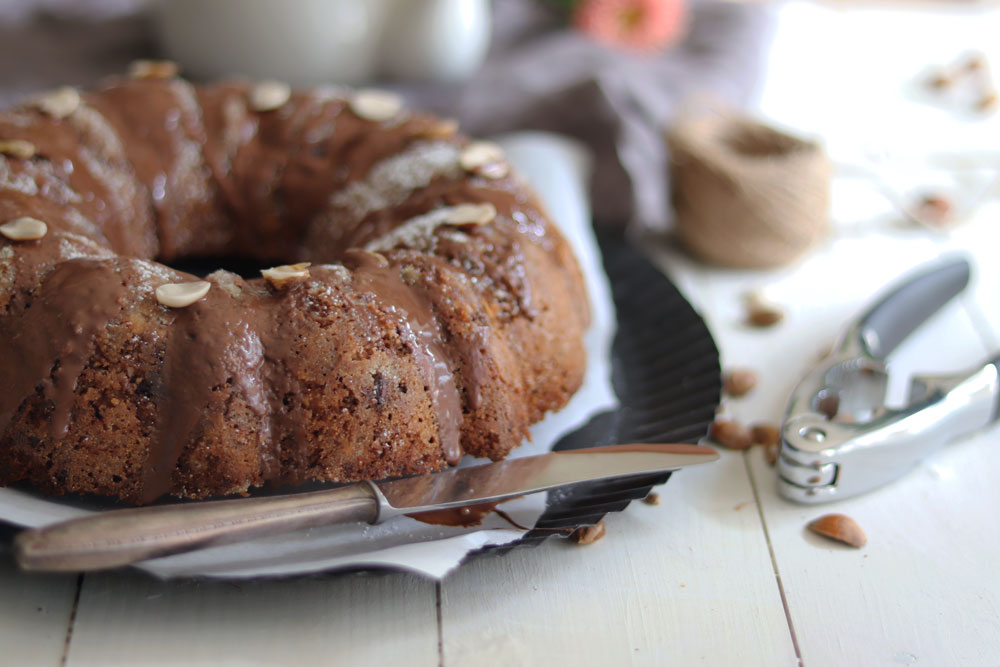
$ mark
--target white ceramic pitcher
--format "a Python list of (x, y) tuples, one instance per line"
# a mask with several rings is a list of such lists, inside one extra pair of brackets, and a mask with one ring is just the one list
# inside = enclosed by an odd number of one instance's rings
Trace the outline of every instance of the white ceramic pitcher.
[(460, 80), (470, 75), (482, 63), (490, 43), (491, 19), (489, 0), (163, 0), (156, 9), (157, 28), (167, 56), (180, 64), (185, 72), (195, 77), (216, 78), (235, 75), (280, 79), (296, 85), (315, 85), (325, 83), (360, 84), (381, 79), (427, 80)]

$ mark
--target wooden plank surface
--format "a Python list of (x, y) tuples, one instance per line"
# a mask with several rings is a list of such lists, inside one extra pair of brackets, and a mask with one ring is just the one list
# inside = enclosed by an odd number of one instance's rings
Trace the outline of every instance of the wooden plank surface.
[(676, 473), (660, 490), (660, 505), (651, 506), (638, 502), (606, 519), (607, 537), (586, 547), (554, 538), (539, 547), (470, 563), (441, 584), (444, 665), (556, 664), (592, 665), (725, 664), (795, 665), (795, 655), (759, 519), (741, 457), (730, 453), (717, 463)]
[[(43, 667), (56, 667), (62, 664), (68, 631), (78, 588), (78, 577), (74, 575), (26, 574), (17, 569), (10, 551), (1, 551), (0, 556), (0, 639), (0, 665), (29, 665)], [(6, 540), (12, 532), (4, 529), (3, 535)]]
[[(995, 448), (995, 428), (975, 438), (955, 443), (921, 463), (914, 472), (872, 493), (828, 505), (804, 507), (777, 496), (774, 473), (757, 450), (750, 454), (751, 467), (805, 665), (931, 664), (936, 665), (993, 665), (1000, 646), (1000, 580), (993, 565), (1000, 554), (1000, 493), (991, 470), (983, 464)], [(962, 305), (955, 305), (918, 334), (894, 360), (898, 372), (909, 370), (940, 372), (964, 370), (982, 358), (984, 347)], [(805, 530), (808, 521), (832, 511), (852, 516), (869, 535), (869, 543), (859, 551), (818, 538)]]
[(438, 665), (438, 632), (435, 584), (407, 574), (324, 576), (284, 580), (238, 582), (192, 581), (162, 582), (141, 574), (119, 572), (85, 577), (66, 661), (70, 667), (124, 665), (175, 665), (215, 667), (221, 665)]

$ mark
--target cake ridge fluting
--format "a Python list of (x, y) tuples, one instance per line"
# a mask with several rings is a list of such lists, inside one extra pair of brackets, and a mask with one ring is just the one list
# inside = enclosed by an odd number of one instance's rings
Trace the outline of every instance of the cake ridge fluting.
[[(191, 499), (245, 492), (263, 484), (370, 479), (432, 471), (456, 464), (463, 454), (502, 459), (527, 436), (529, 426), (565, 403), (582, 382), (588, 305), (578, 265), (537, 199), (493, 145), (471, 142), (449, 122), (402, 108), (389, 96), (343, 90), (291, 90), (280, 84), (233, 82), (194, 86), (161, 65), (141, 76), (113, 78), (94, 91), (61, 90), (0, 114), (0, 168), (0, 243), (0, 363), (10, 378), (0, 390), (0, 484), (26, 481), (46, 494), (93, 493), (132, 503), (147, 503), (167, 494)], [(272, 265), (249, 279), (221, 269), (203, 278), (169, 267), (170, 261), (229, 255)]]

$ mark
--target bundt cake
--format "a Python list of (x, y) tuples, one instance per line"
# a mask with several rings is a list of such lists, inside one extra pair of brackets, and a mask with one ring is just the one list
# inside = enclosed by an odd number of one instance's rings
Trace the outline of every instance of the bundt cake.
[[(498, 146), (461, 137), (454, 122), (408, 111), (388, 92), (342, 89), (294, 91), (277, 82), (192, 85), (165, 63), (143, 63), (90, 93), (63, 87), (0, 114), (0, 363), (0, 485), (25, 481), (47, 494), (95, 494), (141, 504), (168, 494), (189, 499), (240, 493), (258, 485), (372, 479), (437, 470), (457, 463), (463, 453), (500, 459), (525, 438), (530, 425), (564, 404), (582, 382), (585, 358), (581, 335), (590, 317), (582, 278), (572, 253), (526, 184), (513, 173)], [(221, 269), (202, 277), (172, 267), (197, 258), (233, 258), (256, 263), (251, 278)]]

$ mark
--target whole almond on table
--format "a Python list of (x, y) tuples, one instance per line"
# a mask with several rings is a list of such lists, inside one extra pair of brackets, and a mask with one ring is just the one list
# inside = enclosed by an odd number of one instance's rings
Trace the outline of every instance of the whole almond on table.
[(926, 194), (917, 201), (912, 210), (912, 214), (918, 221), (933, 227), (944, 227), (954, 222), (954, 204), (950, 198), (942, 194)]
[(758, 328), (764, 328), (772, 326), (780, 322), (784, 317), (784, 313), (782, 309), (767, 299), (759, 292), (753, 291), (744, 295), (744, 304), (746, 316), (746, 323), (751, 326)]
[(983, 94), (977, 102), (976, 107), (978, 111), (985, 112), (993, 111), (997, 107), (1000, 100), (996, 91), (990, 91)]
[(775, 465), (779, 454), (781, 437), (780, 430), (777, 426), (767, 423), (756, 423), (751, 428), (751, 435), (754, 445), (759, 445), (763, 446), (764, 456), (765, 461), (771, 466)]
[(738, 450), (742, 450), (750, 447), (753, 443), (750, 429), (746, 426), (738, 422), (718, 419), (711, 424), (709, 431), (709, 436), (711, 440), (720, 445), (729, 449)]
[(751, 438), (754, 444), (767, 446), (780, 444), (780, 431), (778, 427), (772, 424), (766, 423), (756, 423), (751, 428)]
[(773, 444), (768, 444), (764, 446), (764, 457), (766, 462), (771, 466), (775, 466), (779, 456), (780, 450), (780, 443), (775, 443)]
[(848, 516), (841, 514), (828, 514), (815, 519), (806, 526), (814, 533), (856, 548), (862, 547), (867, 541), (865, 534), (857, 523)]
[(780, 322), (784, 317), (784, 313), (778, 308), (771, 306), (758, 304), (748, 310), (747, 321), (751, 326), (759, 328), (764, 328), (772, 326)]
[(724, 390), (729, 396), (736, 397), (741, 397), (745, 395), (755, 387), (757, 383), (757, 375), (753, 370), (745, 368), (735, 368), (725, 373), (723, 378)]
[(604, 522), (603, 520), (592, 526), (585, 526), (577, 529), (571, 534), (570, 539), (575, 543), (583, 545), (591, 544), (603, 538), (606, 534)]

